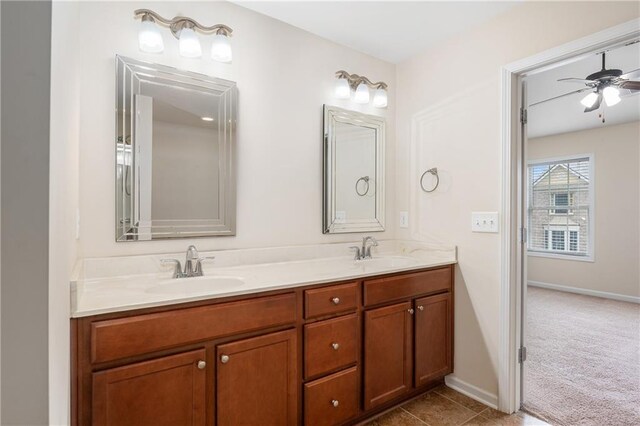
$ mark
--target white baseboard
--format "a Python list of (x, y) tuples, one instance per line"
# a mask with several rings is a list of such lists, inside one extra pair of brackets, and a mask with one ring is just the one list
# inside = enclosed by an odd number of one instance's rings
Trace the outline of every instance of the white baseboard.
[(587, 289), (580, 288), (542, 282), (529, 280), (527, 285), (531, 286), (566, 292), (591, 296), (604, 298), (640, 304), (640, 297), (624, 295), (620, 294)]
[(466, 382), (461, 380), (452, 374), (445, 377), (445, 382), (447, 386), (467, 396), (492, 408), (497, 409), (498, 399), (497, 395), (495, 395), (479, 388)]

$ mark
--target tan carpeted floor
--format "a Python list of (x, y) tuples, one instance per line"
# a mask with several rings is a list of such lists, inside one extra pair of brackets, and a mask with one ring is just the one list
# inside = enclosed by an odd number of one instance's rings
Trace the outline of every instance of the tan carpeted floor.
[(581, 425), (606, 426), (640, 425), (640, 305), (630, 303), (543, 289), (529, 286), (527, 306), (527, 356), (525, 381), (524, 408), (533, 414), (553, 424), (566, 426)]

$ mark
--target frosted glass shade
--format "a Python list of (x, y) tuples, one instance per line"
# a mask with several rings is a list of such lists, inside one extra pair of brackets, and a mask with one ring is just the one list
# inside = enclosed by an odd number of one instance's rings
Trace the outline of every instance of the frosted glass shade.
[(150, 20), (143, 20), (141, 23), (138, 35), (139, 45), (139, 49), (144, 52), (151, 53), (159, 53), (164, 50), (164, 46), (162, 37), (158, 28), (154, 21)]
[(615, 105), (621, 101), (621, 99), (619, 95), (620, 93), (618, 89), (613, 87), (606, 87), (603, 91), (603, 96), (607, 106), (611, 106)]
[(581, 101), (581, 104), (584, 106), (588, 108), (592, 107), (595, 103), (598, 97), (598, 95), (594, 92), (587, 94)]
[(201, 57), (202, 53), (201, 46), (197, 35), (193, 29), (189, 28), (184, 28), (180, 31), (179, 42), (179, 47), (180, 55), (184, 57), (190, 58), (194, 58)]
[(222, 34), (217, 34), (213, 36), (213, 41), (211, 49), (211, 58), (216, 61), (221, 62), (225, 62), (227, 63), (232, 61), (232, 50), (229, 39), (228, 37)]
[(380, 88), (375, 91), (375, 92), (373, 100), (373, 104), (374, 106), (379, 108), (383, 108), (387, 107), (387, 93), (385, 89)]
[(335, 97), (338, 99), (349, 99), (351, 94), (351, 90), (347, 78), (340, 78), (336, 80), (335, 87)]
[(355, 102), (361, 104), (365, 104), (369, 102), (370, 95), (369, 94), (369, 89), (365, 83), (360, 83), (357, 87), (355, 94), (354, 99)]

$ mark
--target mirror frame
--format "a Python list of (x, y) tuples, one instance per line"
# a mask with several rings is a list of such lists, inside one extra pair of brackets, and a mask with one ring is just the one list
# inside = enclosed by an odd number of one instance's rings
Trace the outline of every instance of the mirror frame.
[[(237, 117), (237, 88), (235, 82), (159, 64), (149, 63), (116, 55), (115, 142), (116, 147), (115, 172), (116, 192), (115, 215), (116, 241), (151, 241), (160, 239), (223, 236), (232, 236), (236, 234), (236, 166), (235, 162)], [(129, 212), (125, 211), (126, 180), (118, 178), (118, 151), (126, 148), (119, 140), (119, 135), (131, 135), (131, 146), (135, 147), (133, 95), (140, 92), (140, 82), (170, 85), (184, 89), (211, 93), (221, 97), (220, 103), (225, 106), (220, 113), (224, 124), (219, 131), (220, 139), (219, 184), (220, 202), (219, 219), (178, 220), (155, 220), (144, 226), (140, 224), (140, 212), (135, 208), (136, 200), (140, 198), (139, 189), (135, 187), (136, 175), (133, 165), (131, 172), (130, 205)], [(131, 161), (135, 165), (135, 149), (130, 150), (133, 157)], [(121, 94), (123, 101), (118, 101)], [(125, 105), (128, 100), (130, 104)]]
[[(327, 234), (340, 233), (381, 232), (385, 230), (385, 123), (384, 117), (370, 115), (333, 106), (324, 105), (323, 109), (324, 113), (323, 168), (323, 233)], [(352, 221), (336, 222), (336, 182), (335, 173), (336, 151), (336, 141), (335, 126), (338, 122), (370, 128), (376, 130), (376, 152), (375, 177), (376, 181), (375, 208), (375, 217), (370, 219), (361, 219)]]

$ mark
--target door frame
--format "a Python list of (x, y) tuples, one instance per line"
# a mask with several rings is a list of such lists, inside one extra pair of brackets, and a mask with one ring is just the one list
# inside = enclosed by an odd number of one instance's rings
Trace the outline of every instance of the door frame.
[(498, 409), (511, 414), (521, 408), (521, 371), (518, 354), (522, 339), (523, 272), (526, 265), (524, 244), (521, 237), (525, 225), (522, 220), (524, 211), (522, 180), (525, 176), (523, 168), (524, 163), (523, 140), (520, 121), (520, 104), (523, 96), (522, 81), (524, 77), (579, 60), (600, 50), (623, 44), (640, 37), (640, 18), (618, 25), (506, 65), (501, 68), (501, 208), (503, 221), (502, 228), (500, 259), (501, 288), (500, 293), (498, 375)]

